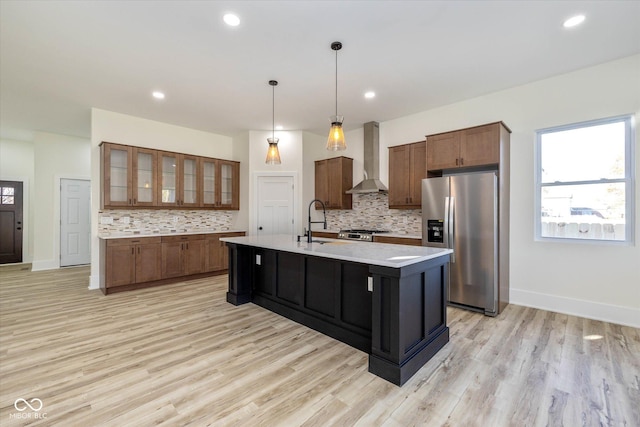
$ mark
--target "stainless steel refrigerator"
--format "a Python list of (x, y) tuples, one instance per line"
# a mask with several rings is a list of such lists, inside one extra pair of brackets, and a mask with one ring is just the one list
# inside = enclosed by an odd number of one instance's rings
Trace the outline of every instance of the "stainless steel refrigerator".
[(505, 285), (502, 281), (508, 280), (508, 276), (501, 274), (500, 240), (499, 187), (497, 172), (483, 172), (447, 176), (422, 180), (422, 214), (423, 246), (441, 247), (453, 249), (449, 272), (448, 304), (482, 312), (491, 316), (497, 315), (501, 310), (500, 287)]

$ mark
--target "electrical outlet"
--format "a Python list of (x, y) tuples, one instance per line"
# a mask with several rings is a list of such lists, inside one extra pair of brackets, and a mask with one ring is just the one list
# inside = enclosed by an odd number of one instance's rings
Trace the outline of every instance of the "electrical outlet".
[(100, 218), (100, 224), (103, 225), (112, 225), (113, 223), (113, 217), (107, 216), (105, 216)]
[(129, 224), (130, 222), (130, 217), (126, 216), (127, 217), (123, 217), (121, 220), (123, 224)]

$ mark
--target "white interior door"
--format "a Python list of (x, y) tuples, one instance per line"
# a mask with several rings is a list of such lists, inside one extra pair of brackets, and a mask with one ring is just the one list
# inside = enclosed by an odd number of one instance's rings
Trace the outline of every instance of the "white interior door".
[(65, 179), (61, 179), (61, 193), (60, 197), (61, 203), (60, 218), (61, 218), (60, 241), (60, 267), (67, 266), (89, 264), (91, 259), (90, 248), (90, 181), (86, 180)]
[(258, 201), (257, 232), (259, 235), (268, 234), (286, 234), (293, 235), (294, 231), (294, 188), (293, 177), (289, 176), (263, 176), (258, 178)]

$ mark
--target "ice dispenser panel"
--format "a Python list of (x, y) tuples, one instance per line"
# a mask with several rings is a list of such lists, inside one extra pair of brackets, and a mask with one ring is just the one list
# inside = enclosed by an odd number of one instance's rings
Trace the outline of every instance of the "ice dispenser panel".
[(427, 236), (428, 242), (437, 243), (443, 243), (444, 233), (444, 219), (438, 219), (436, 220), (427, 220), (427, 232), (428, 230)]

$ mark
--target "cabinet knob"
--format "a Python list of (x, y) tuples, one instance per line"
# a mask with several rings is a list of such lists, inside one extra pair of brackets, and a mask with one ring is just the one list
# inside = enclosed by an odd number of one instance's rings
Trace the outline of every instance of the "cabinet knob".
[(261, 230), (259, 231), (263, 230), (263, 228), (261, 225), (259, 228), (258, 226), (258, 230)]

